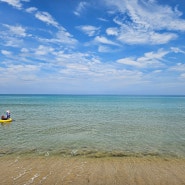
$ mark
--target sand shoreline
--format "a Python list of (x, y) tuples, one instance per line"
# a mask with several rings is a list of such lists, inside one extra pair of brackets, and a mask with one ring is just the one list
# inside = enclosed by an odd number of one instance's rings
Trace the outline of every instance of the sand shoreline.
[(2, 185), (12, 185), (10, 184), (19, 185), (23, 184), (26, 185), (32, 184), (57, 185), (65, 185), (69, 184), (76, 185), (123, 185), (160, 185), (158, 184), (167, 185), (185, 185), (185, 159), (170, 158), (146, 157), (141, 158), (135, 157), (127, 157), (93, 158), (73, 157), (69, 157), (51, 156), (45, 157), (31, 156), (33, 157), (25, 156), (5, 156), (0, 158), (0, 181)]

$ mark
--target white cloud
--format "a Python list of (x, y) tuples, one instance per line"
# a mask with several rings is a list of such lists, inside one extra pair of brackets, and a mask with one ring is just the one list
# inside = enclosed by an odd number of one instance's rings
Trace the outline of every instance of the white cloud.
[(154, 73), (158, 74), (162, 72), (162, 70), (154, 70), (153, 73), (156, 74)]
[(35, 15), (36, 18), (46, 23), (55, 27), (56, 27), (60, 26), (58, 24), (48, 12), (37, 12)]
[(10, 51), (5, 50), (1, 50), (1, 53), (6, 56), (8, 56), (12, 54)]
[(62, 74), (62, 77), (67, 79), (74, 78), (75, 78), (76, 83), (78, 81), (87, 81), (89, 80), (92, 84), (95, 82), (102, 85), (105, 83), (114, 82), (113, 84), (109, 84), (110, 86), (115, 84), (116, 83), (120, 85), (121, 81), (121, 84), (126, 83), (126, 84), (133, 83), (137, 83), (141, 80), (143, 73), (139, 71), (122, 69), (117, 69), (115, 64), (111, 63), (110, 64), (108, 63), (106, 64), (100, 61), (92, 56), (78, 53), (74, 54), (69, 55), (63, 54), (61, 54), (60, 61), (62, 61), (61, 65), (63, 66), (60, 71), (60, 74)]
[(22, 39), (18, 38), (11, 37), (7, 37), (5, 42), (5, 46), (16, 47), (21, 47), (24, 41)]
[(26, 34), (26, 29), (23, 27), (19, 25), (15, 26), (9, 25), (3, 25), (8, 28), (8, 31), (10, 35), (13, 35), (19, 37), (24, 37), (28, 34)]
[[(116, 6), (118, 10), (122, 12), (123, 13), (127, 14), (134, 23), (141, 27), (144, 27), (148, 29), (157, 30), (165, 29), (170, 30), (178, 30), (185, 31), (185, 20), (179, 18), (183, 14), (175, 7), (174, 11), (170, 6), (157, 4), (157, 1), (145, 1), (140, 2), (136, 0), (123, 1), (119, 0), (112, 1), (106, 0), (107, 4)], [(124, 23), (125, 18), (121, 19)]]
[(74, 12), (75, 15), (80, 16), (82, 12), (82, 10), (83, 12), (88, 5), (90, 5), (86, 2), (83, 1), (79, 3), (75, 11)]
[(181, 72), (185, 72), (185, 64), (181, 63), (177, 63), (177, 65), (176, 66), (172, 66), (169, 70), (171, 70)]
[(31, 13), (33, 13), (37, 11), (37, 8), (35, 7), (29, 7), (31, 8), (27, 8), (26, 11), (26, 12)]
[(21, 72), (29, 72), (38, 71), (39, 69), (37, 64), (37, 66), (35, 65), (9, 65), (7, 69), (9, 72), (10, 73), (16, 73), (17, 74)]
[(157, 53), (151, 52), (145, 53), (143, 57), (135, 58), (127, 57), (129, 58), (124, 58), (117, 60), (117, 62), (122, 64), (131, 66), (141, 68), (155, 68), (162, 67), (164, 64), (160, 61), (162, 61), (164, 56), (168, 54), (169, 52), (161, 50), (160, 49)]
[(169, 71), (173, 71), (178, 73), (179, 74), (179, 78), (184, 80), (185, 78), (185, 64), (183, 63), (177, 63), (176, 65), (169, 68)]
[[(155, 31), (148, 30), (144, 30), (144, 29), (139, 27), (135, 24), (133, 23), (129, 25), (121, 24), (119, 32), (117, 30), (117, 39), (122, 42), (130, 44), (163, 44), (167, 43), (172, 40), (177, 38), (177, 35), (173, 33), (169, 33), (167, 32), (163, 33), (159, 33)], [(120, 24), (116, 19), (115, 22)]]
[[(88, 64), (90, 61), (93, 62), (93, 60), (88, 53), (82, 53), (78, 52), (74, 53), (76, 52), (70, 53), (66, 53), (63, 51), (59, 51), (55, 53), (56, 57), (56, 61), (58, 61), (58, 63), (62, 65), (66, 63), (75, 63)], [(91, 58), (91, 60), (87, 59), (90, 58)]]
[(72, 72), (77, 71), (78, 73), (81, 72), (85, 72), (89, 71), (89, 67), (86, 65), (77, 63), (73, 63), (71, 64), (67, 64), (66, 67), (68, 69), (70, 69), (74, 71)]
[(142, 67), (143, 65), (135, 60), (135, 58), (133, 58), (127, 57), (129, 58), (124, 58), (117, 60), (117, 62), (123, 64), (137, 67)]
[(40, 69), (40, 67), (35, 65), (16, 65), (10, 64), (10, 65), (5, 68), (7, 69), (5, 69), (1, 67), (0, 68), (0, 76), (2, 79), (3, 77), (5, 81), (10, 81), (10, 84), (14, 84), (16, 82), (20, 83), (20, 80), (27, 80), (25, 81), (30, 80), (36, 80), (36, 75), (35, 75)]
[(180, 18), (182, 13), (177, 9), (177, 7), (173, 10), (171, 7), (157, 4), (157, 1), (144, 1), (146, 0), (140, 2), (136, 0), (125, 1), (119, 0), (109, 1), (111, 0), (105, 0), (106, 4), (113, 9), (118, 9), (116, 10), (122, 13), (120, 15), (116, 14), (116, 16), (113, 21), (118, 25), (117, 29), (118, 29), (117, 33), (112, 30), (111, 28), (107, 30), (107, 34), (114, 34), (114, 35), (118, 33), (117, 38), (119, 41), (130, 44), (163, 44), (167, 43), (172, 40), (177, 38), (177, 34), (173, 31), (185, 31), (185, 20)]
[(24, 53), (28, 53), (30, 51), (26, 48), (21, 48), (21, 52)]
[(74, 36), (70, 34), (64, 27), (60, 26), (60, 24), (56, 21), (55, 20), (48, 12), (45, 12), (37, 11), (37, 8), (33, 7), (29, 8), (25, 10), (30, 13), (34, 13), (35, 17), (41, 21), (49, 25), (51, 25), (57, 28), (57, 31), (55, 32), (48, 32), (50, 31), (46, 32), (51, 35), (51, 38), (34, 37), (40, 42), (48, 43), (63, 44), (67, 44), (71, 46), (76, 44), (78, 41), (72, 37)]
[(118, 46), (119, 44), (116, 43), (110, 40), (105, 37), (101, 36), (96, 36), (94, 40), (95, 42), (103, 44), (110, 45)]
[(185, 51), (184, 51), (179, 48), (175, 47), (171, 47), (171, 51), (175, 53), (181, 53), (185, 54)]
[(114, 27), (115, 28), (108, 28), (106, 31), (107, 35), (109, 35), (118, 36), (118, 32), (119, 32), (118, 28)]
[(155, 59), (160, 60), (164, 59), (162, 58), (169, 53), (168, 51), (164, 51), (161, 49), (159, 50), (157, 50), (159, 51), (155, 53), (153, 52), (149, 52), (144, 54), (144, 57), (142, 57), (138, 58), (138, 61), (142, 62), (151, 60)]
[[(17, 26), (4, 24), (3, 26), (5, 27), (3, 29), (0, 33), (1, 44), (3, 44), (5, 46), (18, 47), (22, 46), (22, 45), (24, 41), (23, 39), (28, 36), (30, 36), (30, 35), (26, 33), (26, 28), (25, 28), (20, 25), (15, 25)], [(5, 28), (7, 29), (4, 29)]]
[(36, 49), (35, 54), (38, 55), (48, 55), (52, 53), (53, 53), (54, 49), (52, 47), (48, 47), (41, 45)]
[(104, 18), (99, 18), (97, 19), (104, 22), (108, 22), (108, 20)]
[(112, 49), (111, 48), (104, 45), (99, 45), (98, 48), (98, 52), (107, 53), (108, 52), (112, 52)]
[(99, 32), (100, 28), (98, 27), (93, 26), (89, 25), (86, 25), (82, 26), (78, 26), (77, 28), (82, 31), (89, 36), (93, 36), (97, 34)]
[(22, 5), (21, 0), (0, 0), (0, 2), (5, 2), (14, 7), (18, 9), (21, 9), (22, 7)]
[[(60, 48), (60, 49), (64, 47), (69, 49), (74, 48), (78, 42), (78, 40), (76, 40), (69, 32), (68, 33), (66, 29), (60, 26), (56, 31), (51, 32), (49, 31), (47, 32), (48, 36), (49, 37), (43, 37), (41, 36), (32, 38), (41, 45), (49, 45), (56, 48)], [(44, 31), (46, 31), (45, 29)]]
[(56, 34), (56, 38), (55, 39), (54, 38), (55, 42), (63, 43), (71, 45), (75, 45), (78, 41), (74, 38), (73, 37), (70, 33), (65, 30), (66, 29), (62, 27), (61, 26)]

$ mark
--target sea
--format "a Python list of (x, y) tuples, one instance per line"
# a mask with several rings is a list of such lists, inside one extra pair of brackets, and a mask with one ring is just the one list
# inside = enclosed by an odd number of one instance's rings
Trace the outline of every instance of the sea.
[(119, 157), (136, 156), (140, 157), (147, 156), (172, 157), (185, 158), (185, 96), (146, 96), (106, 95), (0, 95), (0, 114), (5, 114), (6, 110), (10, 110), (13, 122), (9, 123), (0, 124), (0, 156), (13, 155), (54, 156), (71, 156), (94, 157)]

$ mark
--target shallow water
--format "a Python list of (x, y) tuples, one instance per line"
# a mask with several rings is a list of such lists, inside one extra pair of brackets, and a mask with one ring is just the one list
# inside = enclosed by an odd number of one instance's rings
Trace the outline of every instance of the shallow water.
[(0, 109), (2, 113), (8, 109), (11, 111), (11, 117), (15, 120), (10, 124), (0, 125), (0, 155), (13, 154), (25, 154), (48, 155), (57, 154), (61, 155), (118, 156), (134, 156), (153, 155), (166, 156), (185, 157), (185, 96), (126, 96), (80, 95), (0, 95)]

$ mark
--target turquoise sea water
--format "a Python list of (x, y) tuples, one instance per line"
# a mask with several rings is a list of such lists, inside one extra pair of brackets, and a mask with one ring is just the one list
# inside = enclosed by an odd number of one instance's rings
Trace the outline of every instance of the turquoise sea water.
[(87, 95), (0, 95), (0, 111), (3, 115), (8, 108), (11, 112), (11, 116), (15, 121), (9, 124), (4, 124), (0, 125), (0, 156), (14, 154), (52, 155), (61, 155), (104, 156), (142, 156), (147, 155), (185, 157), (185, 96), (139, 96)]

